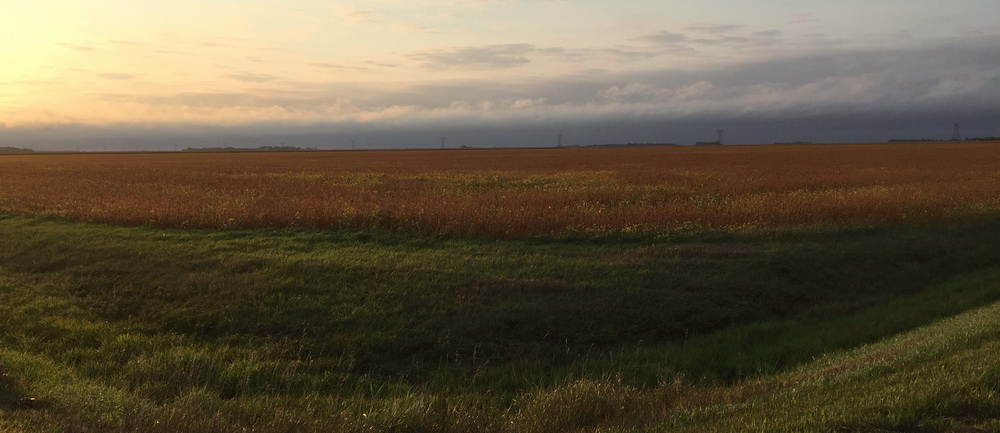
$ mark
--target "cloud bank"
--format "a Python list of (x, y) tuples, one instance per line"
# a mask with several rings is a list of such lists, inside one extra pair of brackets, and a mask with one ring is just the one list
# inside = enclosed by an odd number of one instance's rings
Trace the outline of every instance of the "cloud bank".
[[(772, 130), (773, 140), (761, 131), (746, 135), (726, 134), (735, 142), (764, 142), (788, 140), (829, 141), (864, 138), (827, 129), (825, 125), (857, 125), (861, 130), (874, 119), (883, 119), (887, 131), (870, 139), (885, 139), (888, 132), (917, 137), (931, 131), (923, 128), (930, 120), (950, 128), (952, 121), (980, 125), (967, 131), (999, 135), (1000, 119), (990, 119), (1000, 113), (1000, 37), (978, 37), (943, 40), (919, 47), (864, 50), (837, 50), (718, 61), (696, 68), (662, 66), (620, 70), (587, 69), (557, 76), (511, 75), (505, 79), (456, 79), (395, 83), (293, 82), (276, 75), (240, 70), (227, 75), (230, 80), (253, 85), (240, 92), (209, 91), (151, 95), (112, 92), (99, 95), (95, 110), (129, 111), (133, 122), (89, 128), (85, 137), (150, 127), (162, 132), (197, 124), (209, 136), (247, 137), (276, 135), (321, 137), (309, 140), (325, 147), (341, 147), (349, 135), (385, 136), (380, 143), (416, 130), (436, 137), (450, 129), (474, 138), (477, 129), (484, 138), (465, 141), (496, 145), (546, 145), (557, 129), (595, 129), (587, 144), (623, 141), (686, 141), (698, 136), (711, 139), (702, 131), (739, 124), (750, 130)], [(414, 52), (406, 56), (428, 70), (506, 69), (543, 61), (564, 61), (571, 57), (649, 55), (656, 50), (678, 51), (701, 45), (745, 49), (773, 45), (783, 38), (782, 31), (768, 30), (747, 33), (740, 25), (690, 26), (684, 33), (658, 32), (635, 38), (648, 46), (581, 50), (520, 44), (473, 46)], [(42, 144), (66, 138), (37, 127), (3, 128), (0, 139)], [(101, 73), (106, 80), (135, 81), (141, 77), (126, 73)], [(787, 124), (806, 125), (812, 123), (814, 128), (796, 126), (794, 138), (775, 129)], [(334, 69), (336, 64), (316, 64), (317, 68)], [(128, 136), (143, 143), (141, 134)], [(619, 131), (619, 141), (609, 131)], [(526, 137), (524, 131), (537, 131)]]

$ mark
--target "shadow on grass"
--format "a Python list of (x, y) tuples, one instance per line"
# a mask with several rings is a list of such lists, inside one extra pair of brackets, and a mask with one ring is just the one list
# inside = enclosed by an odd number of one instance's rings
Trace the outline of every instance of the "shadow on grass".
[(42, 409), (46, 407), (43, 401), (35, 398), (27, 396), (23, 389), (24, 388), (20, 380), (9, 374), (0, 366), (0, 410), (25, 410)]

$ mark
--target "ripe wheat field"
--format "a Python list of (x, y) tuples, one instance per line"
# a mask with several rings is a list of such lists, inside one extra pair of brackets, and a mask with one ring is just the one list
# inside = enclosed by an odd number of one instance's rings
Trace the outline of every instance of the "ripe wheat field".
[(962, 142), (779, 146), (659, 147), (255, 153), (164, 153), (9, 155), (0, 157), (0, 211), (116, 224), (199, 228), (260, 227), (370, 228), (503, 238), (574, 233), (595, 234), (649, 232), (695, 227), (730, 230), (839, 224), (876, 224), (929, 221), (1000, 213), (1000, 142)]

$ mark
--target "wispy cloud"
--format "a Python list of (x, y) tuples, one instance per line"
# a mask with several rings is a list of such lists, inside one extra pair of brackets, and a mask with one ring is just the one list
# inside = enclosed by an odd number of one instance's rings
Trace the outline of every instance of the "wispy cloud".
[(659, 32), (642, 36), (636, 39), (638, 40), (648, 42), (666, 44), (672, 44), (689, 42), (691, 39), (688, 35), (664, 30)]
[(752, 36), (760, 38), (775, 38), (783, 35), (784, 33), (783, 31), (775, 29), (767, 30), (752, 32)]
[(366, 61), (365, 64), (366, 64), (377, 67), (386, 68), (395, 68), (400, 65), (398, 65), (394, 63), (390, 63), (374, 61)]
[(277, 79), (278, 77), (272, 75), (252, 73), (248, 72), (240, 72), (242, 73), (232, 74), (228, 75), (229, 78), (239, 81), (243, 82), (254, 83), (260, 83), (269, 81)]
[(87, 45), (83, 45), (72, 43), (60, 42), (55, 45), (65, 48), (77, 51), (95, 51), (99, 48), (93, 46)]
[(313, 66), (321, 70), (334, 70), (345, 71), (349, 70), (354, 71), (365, 71), (371, 68), (363, 66), (346, 65), (324, 62), (316, 62), (311, 64)]
[(102, 73), (97, 75), (101, 76), (100, 77), (111, 80), (131, 80), (137, 77), (135, 74), (123, 73)]
[(423, 33), (432, 34), (437, 32), (429, 27), (423, 25), (415, 24), (399, 24), (394, 27), (402, 32), (419, 33)]
[(658, 56), (658, 51), (646, 50), (627, 46), (611, 48), (592, 47), (588, 48), (573, 48), (553, 46), (542, 47), (527, 43), (515, 44), (492, 45), (469, 47), (456, 47), (445, 49), (421, 51), (406, 55), (409, 59), (417, 61), (424, 68), (430, 70), (457, 69), (503, 69), (538, 63), (550, 64), (554, 62), (598, 65), (611, 63), (620, 65)]
[(714, 34), (720, 34), (731, 33), (745, 28), (745, 25), (733, 24), (709, 24), (705, 25), (699, 25), (689, 26), (685, 29), (692, 32), (700, 32)]
[(702, 32), (710, 34), (707, 36), (701, 36), (665, 30), (645, 35), (635, 39), (638, 41), (656, 44), (676, 49), (681, 48), (693, 49), (699, 47), (730, 47), (734, 48), (765, 47), (782, 43), (784, 32), (774, 29), (753, 32), (741, 35), (731, 33), (744, 26), (718, 26)]
[(369, 10), (364, 10), (345, 6), (337, 8), (337, 15), (344, 20), (356, 24), (373, 24), (378, 23), (381, 21), (378, 17), (375, 11)]
[(821, 22), (821, 20), (811, 13), (807, 12), (801, 12), (793, 15), (786, 23), (793, 24), (815, 24)]
[(530, 62), (528, 56), (538, 50), (533, 44), (514, 44), (492, 45), (476, 47), (461, 47), (439, 50), (432, 50), (411, 54), (410, 58), (422, 63), (425, 68), (432, 69), (467, 68), (506, 68), (525, 64)]

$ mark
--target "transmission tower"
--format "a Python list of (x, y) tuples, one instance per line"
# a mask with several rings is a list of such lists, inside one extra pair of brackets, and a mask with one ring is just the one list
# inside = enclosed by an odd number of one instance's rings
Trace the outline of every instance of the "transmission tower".
[(719, 144), (722, 144), (723, 142), (723, 129), (718, 129), (717, 134), (717, 138), (716, 142)]
[(562, 147), (563, 145), (563, 136), (562, 134), (558, 134), (557, 137), (557, 145), (558, 147)]
[(441, 148), (444, 149), (446, 146), (446, 137), (441, 137), (440, 140), (441, 144)]
[(959, 141), (961, 140), (960, 135), (960, 124), (958, 123), (954, 123), (954, 127), (953, 132), (952, 141)]

